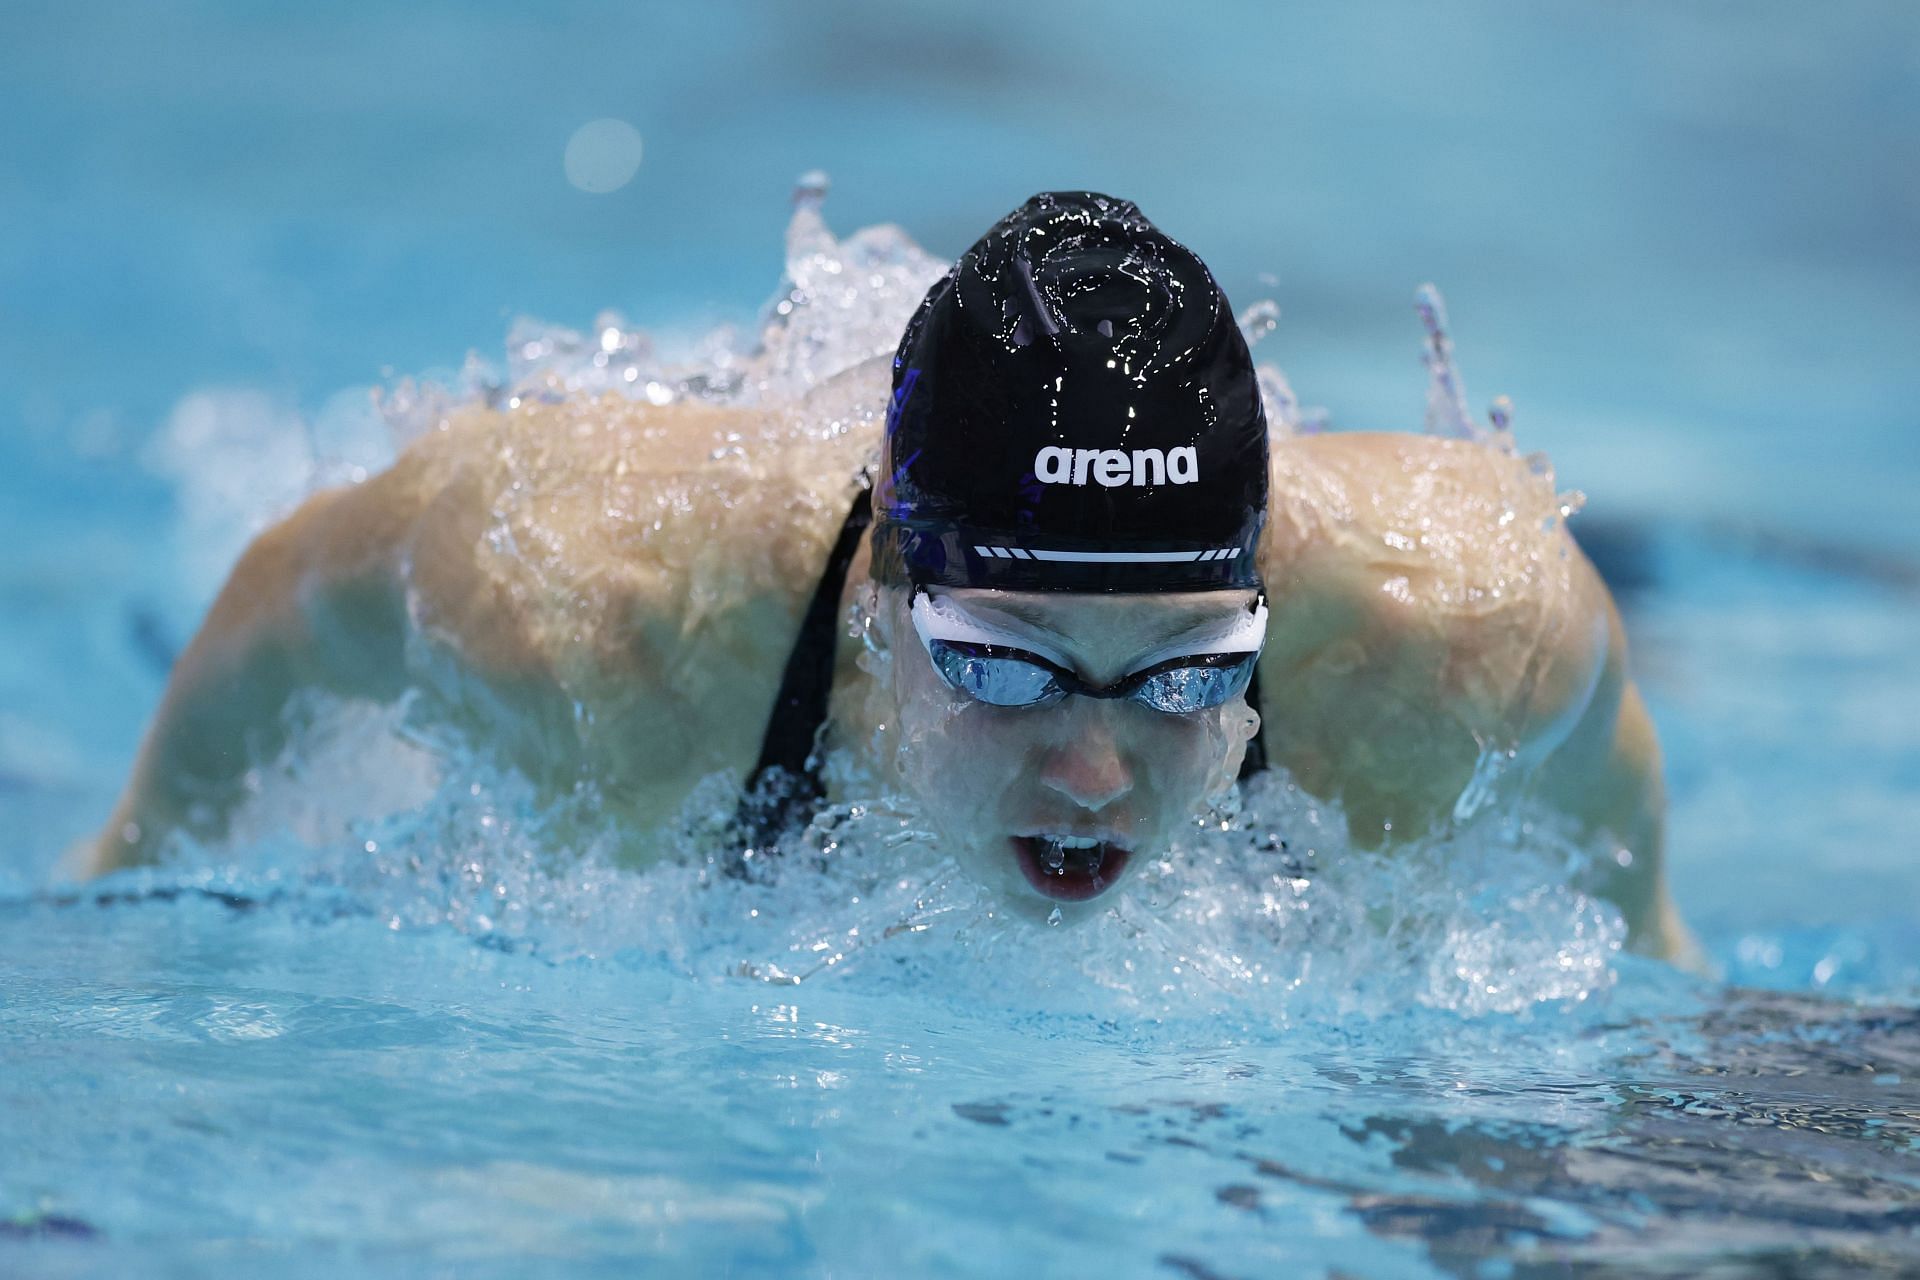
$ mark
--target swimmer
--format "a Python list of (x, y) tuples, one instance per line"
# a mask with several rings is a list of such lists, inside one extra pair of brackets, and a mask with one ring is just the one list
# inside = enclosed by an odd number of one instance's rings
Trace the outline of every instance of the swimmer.
[(1565, 530), (1550, 484), (1508, 453), (1470, 442), (1387, 432), (1270, 439), (1251, 357), (1225, 298), (1203, 264), (1124, 201), (1087, 193), (1048, 193), (1003, 218), (927, 293), (890, 362), (869, 361), (775, 408), (577, 398), (461, 410), (365, 484), (319, 493), (248, 548), (175, 671), (115, 815), (71, 868), (87, 875), (156, 859), (176, 836), (217, 841), (248, 794), (250, 773), (289, 744), (306, 690), (387, 705), (406, 697), (411, 722), (459, 728), (558, 798), (587, 785), (632, 836), (631, 859), (654, 857), (657, 833), (704, 777), (781, 778), (803, 803), (830, 791), (817, 762), (834, 750), (911, 796), (955, 856), (1037, 912), (1106, 895), (1242, 777), (1275, 766), (1309, 795), (1340, 806), (1357, 845), (1390, 847), (1442, 834), (1483, 802), (1532, 804), (1594, 848), (1638, 950), (1676, 957), (1690, 944), (1665, 890), (1661, 760), (1609, 594)]

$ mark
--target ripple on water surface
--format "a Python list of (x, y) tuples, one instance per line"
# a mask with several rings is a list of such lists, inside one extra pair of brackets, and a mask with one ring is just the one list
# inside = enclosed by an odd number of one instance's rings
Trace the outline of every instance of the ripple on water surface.
[[(699, 1270), (996, 1274), (1007, 1269), (1236, 1276), (1342, 1266), (1363, 1273), (1473, 1273), (1483, 1259), (1683, 1274), (1728, 1255), (1912, 1266), (1920, 1119), (1920, 1019), (1909, 1010), (1694, 988), (1660, 966), (1616, 957), (1605, 994), (1471, 1016), (1431, 1006), (1428, 977), (1408, 968), (1400, 1000), (1342, 1012), (1331, 998), (1272, 1019), (1205, 1010), (1217, 989), (1196, 982), (1192, 1013), (1148, 1015), (1132, 995), (990, 960), (992, 984), (938, 926), (901, 938), (920, 949), (907, 965), (878, 949), (797, 985), (724, 974), (738, 941), (674, 959), (636, 947), (589, 955), (558, 926), (527, 931), (512, 948), (444, 924), (391, 926), (397, 897), (234, 877), (219, 892), (8, 903), (0, 1083), (10, 1159), (0, 1171), (9, 1252), (86, 1267), (138, 1256), (231, 1271), (351, 1255), (401, 1273), (428, 1259), (587, 1263), (642, 1257)], [(681, 909), (739, 892), (731, 881), (689, 890)]]

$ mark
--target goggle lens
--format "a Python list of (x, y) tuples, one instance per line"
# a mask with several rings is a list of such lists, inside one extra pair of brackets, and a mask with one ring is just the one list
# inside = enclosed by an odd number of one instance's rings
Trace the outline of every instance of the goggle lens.
[(998, 707), (1020, 707), (1033, 706), (1060, 697), (1064, 691), (1054, 674), (1046, 668), (1018, 658), (981, 653), (973, 646), (935, 640), (928, 645), (936, 669), (950, 686), (976, 700)]
[(953, 641), (929, 640), (927, 646), (935, 668), (949, 686), (973, 699), (997, 707), (1015, 708), (1041, 705), (1075, 692), (1094, 697), (1129, 697), (1165, 714), (1186, 714), (1220, 706), (1247, 688), (1259, 654), (1199, 655), (1132, 676), (1107, 689), (1068, 688), (1068, 678), (1042, 661), (995, 647)]
[(1241, 660), (1228, 665), (1190, 665), (1160, 671), (1142, 682), (1131, 696), (1158, 711), (1170, 714), (1182, 714), (1217, 707), (1244, 691), (1250, 679), (1259, 654), (1246, 654)]

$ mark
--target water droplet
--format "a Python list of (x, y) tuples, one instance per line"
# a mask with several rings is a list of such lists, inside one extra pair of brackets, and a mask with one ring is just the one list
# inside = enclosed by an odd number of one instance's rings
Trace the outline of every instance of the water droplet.
[(830, 177), (824, 170), (814, 169), (802, 173), (796, 181), (793, 196), (795, 205), (817, 205), (822, 202), (830, 191)]
[(1263, 299), (1254, 302), (1243, 311), (1239, 318), (1239, 324), (1249, 348), (1257, 344), (1277, 327), (1281, 314), (1278, 304), (1270, 299)]
[(1415, 308), (1427, 333), (1423, 361), (1430, 372), (1425, 425), (1427, 433), (1478, 441), (1484, 434), (1468, 410), (1463, 384), (1454, 363), (1443, 298), (1435, 286), (1428, 282), (1416, 289)]
[(1453, 819), (1458, 822), (1468, 821), (1483, 809), (1494, 799), (1500, 778), (1514, 758), (1514, 753), (1495, 747), (1482, 750), (1470, 779), (1456, 800), (1453, 810)]
[(1502, 395), (1495, 398), (1489, 410), (1489, 419), (1495, 431), (1504, 432), (1511, 430), (1513, 407), (1509, 397)]

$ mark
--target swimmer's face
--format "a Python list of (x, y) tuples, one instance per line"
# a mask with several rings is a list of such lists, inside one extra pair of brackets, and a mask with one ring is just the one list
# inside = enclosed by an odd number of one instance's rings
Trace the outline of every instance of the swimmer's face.
[[(1170, 714), (1134, 697), (1053, 696), (1029, 706), (999, 706), (956, 687), (936, 666), (922, 626), (916, 631), (912, 592), (889, 591), (888, 600), (892, 686), (898, 714), (897, 768), (944, 840), (984, 877), (1040, 908), (1097, 897), (1118, 882), (1133, 864), (1162, 852), (1179, 829), (1234, 780), (1258, 721), (1240, 690), (1215, 706)], [(991, 651), (1021, 650), (1041, 658), (1090, 688), (1109, 688), (1142, 671), (1218, 650), (1231, 634), (1244, 647), (1256, 594), (1250, 591), (1139, 595), (1032, 593), (957, 588), (922, 597), (922, 609), (936, 603), (949, 626), (992, 641)], [(985, 686), (994, 700), (1020, 696), (1033, 673), (1015, 665), (1000, 684)]]

